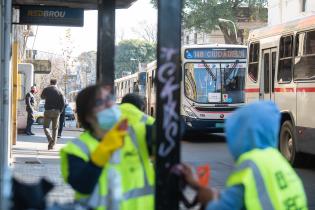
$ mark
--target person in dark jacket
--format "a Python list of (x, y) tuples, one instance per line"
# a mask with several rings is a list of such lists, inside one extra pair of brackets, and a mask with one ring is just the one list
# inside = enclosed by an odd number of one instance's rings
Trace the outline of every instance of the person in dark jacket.
[(27, 124), (25, 132), (28, 135), (35, 135), (31, 130), (31, 128), (35, 120), (34, 119), (34, 107), (35, 103), (34, 94), (38, 93), (37, 92), (36, 86), (32, 86), (30, 91), (26, 94), (25, 100), (27, 116)]
[[(41, 98), (45, 100), (44, 124), (44, 130), (46, 137), (47, 135), (48, 143), (48, 150), (54, 149), (53, 148), (57, 141), (57, 132), (59, 125), (59, 120), (60, 114), (63, 110), (65, 105), (65, 101), (64, 97), (62, 93), (57, 87), (57, 80), (55, 79), (51, 79), (50, 84), (51, 85), (47, 87), (42, 91)], [(49, 129), (51, 121), (52, 123), (52, 135)]]

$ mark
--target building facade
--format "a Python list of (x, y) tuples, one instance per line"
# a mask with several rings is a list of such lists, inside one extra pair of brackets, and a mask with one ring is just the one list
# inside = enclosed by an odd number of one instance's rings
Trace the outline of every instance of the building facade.
[(300, 17), (306, 16), (311, 14), (315, 12), (315, 0), (268, 0), (268, 25), (273, 25), (280, 24), (286, 22), (291, 21)]

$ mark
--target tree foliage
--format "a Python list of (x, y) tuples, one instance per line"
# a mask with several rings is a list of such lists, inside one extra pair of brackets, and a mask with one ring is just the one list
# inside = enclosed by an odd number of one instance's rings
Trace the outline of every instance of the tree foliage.
[[(216, 29), (220, 28), (225, 36), (227, 42), (235, 41), (237, 40), (232, 40), (228, 41), (227, 39), (232, 39), (235, 34), (231, 32), (233, 31), (232, 24), (224, 23), (220, 22), (219, 18), (227, 19), (237, 23), (237, 18), (241, 16), (247, 16), (251, 20), (267, 20), (267, 14), (266, 9), (262, 10), (267, 6), (267, 0), (184, 0), (183, 17), (183, 25), (185, 29), (195, 29), (199, 31), (209, 33)], [(157, 0), (150, 0), (156, 8), (157, 5)]]
[(157, 25), (152, 23), (150, 23), (146, 21), (141, 21), (139, 24), (139, 26), (132, 29), (132, 31), (144, 40), (151, 43), (156, 43), (157, 41)]
[(115, 66), (116, 70), (115, 75), (116, 73), (116, 77), (120, 77), (123, 71), (126, 71), (134, 73), (138, 70), (138, 62), (143, 63), (148, 63), (156, 59), (156, 46), (152, 43), (140, 40), (130, 39), (132, 40), (124, 40), (118, 43), (116, 47)]
[(79, 64), (78, 68), (80, 77), (81, 85), (84, 87), (88, 86), (96, 82), (96, 56), (97, 52), (95, 51), (89, 51), (87, 52), (82, 52), (76, 59)]

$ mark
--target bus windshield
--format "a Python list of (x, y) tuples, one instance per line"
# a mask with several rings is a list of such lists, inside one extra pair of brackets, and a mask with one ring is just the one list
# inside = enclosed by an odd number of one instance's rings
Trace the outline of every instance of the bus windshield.
[(184, 81), (185, 87), (185, 93), (186, 97), (193, 101), (197, 103), (244, 103), (245, 67), (245, 63), (208, 63), (202, 62), (200, 63), (185, 63), (185, 77)]

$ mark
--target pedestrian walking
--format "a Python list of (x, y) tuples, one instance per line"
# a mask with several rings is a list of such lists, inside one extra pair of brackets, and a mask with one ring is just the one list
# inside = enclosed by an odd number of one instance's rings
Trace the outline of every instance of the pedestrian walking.
[(217, 209), (224, 210), (239, 210), (243, 209), (252, 210), (268, 210), (273, 209), (277, 210), (286, 209), (308, 209), (306, 197), (302, 182), (288, 162), (280, 153), (277, 149), (280, 123), (280, 112), (276, 105), (272, 102), (257, 102), (240, 108), (227, 119), (225, 127), (228, 147), (236, 162), (234, 170), (227, 180), (226, 188), (220, 193), (213, 189), (200, 186), (193, 176), (191, 169), (185, 165), (180, 165), (180, 169), (184, 175), (186, 181), (191, 187), (197, 191), (197, 199), (201, 203), (209, 210)]
[[(65, 181), (70, 184), (75, 191), (75, 200), (90, 209), (105, 210), (123, 210), (127, 209), (134, 210), (154, 210), (154, 170), (149, 157), (149, 153), (147, 148), (146, 129), (146, 125), (138, 120), (129, 120), (115, 103), (114, 98), (111, 94), (109, 89), (99, 85), (95, 85), (86, 88), (79, 93), (76, 100), (76, 107), (79, 120), (85, 131), (78, 139), (70, 142), (61, 150), (61, 170)], [(139, 120), (139, 115), (134, 117)]]
[(32, 126), (35, 120), (34, 117), (34, 111), (35, 101), (34, 94), (38, 93), (37, 92), (37, 90), (36, 86), (32, 86), (30, 91), (26, 94), (25, 99), (26, 108), (27, 116), (27, 124), (26, 129), (25, 131), (26, 135), (34, 135), (36, 134), (32, 132)]
[[(44, 131), (48, 141), (48, 150), (54, 149), (53, 148), (57, 141), (57, 130), (59, 126), (59, 120), (60, 114), (64, 108), (65, 104), (64, 101), (65, 101), (64, 97), (62, 93), (57, 87), (57, 80), (55, 79), (51, 79), (50, 82), (50, 86), (46, 87), (42, 92), (41, 97), (41, 99), (45, 100), (44, 124)], [(52, 122), (52, 130), (50, 133), (50, 125)]]
[(65, 108), (64, 108), (61, 113), (59, 119), (59, 123), (58, 134), (57, 138), (61, 138), (62, 136), (62, 132), (65, 125)]
[(65, 105), (60, 115), (59, 122), (58, 134), (57, 138), (61, 138), (62, 137), (62, 133), (63, 129), (65, 126), (65, 112), (66, 108), (68, 105), (66, 99), (65, 101)]

